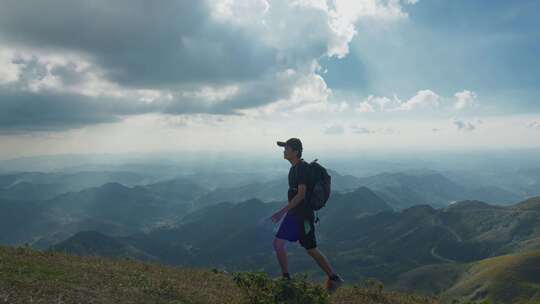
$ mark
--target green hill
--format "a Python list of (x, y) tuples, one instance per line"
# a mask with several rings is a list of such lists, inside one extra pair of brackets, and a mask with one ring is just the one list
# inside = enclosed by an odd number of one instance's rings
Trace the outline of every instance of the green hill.
[(540, 251), (500, 256), (486, 259), (469, 264), (469, 267), (461, 275), (451, 288), (441, 294), (441, 298), (446, 302), (451, 303), (449, 299), (461, 298), (474, 301), (487, 300), (494, 304), (499, 303), (527, 304), (540, 303)]
[(51, 247), (52, 250), (60, 251), (64, 251), (68, 253), (83, 252), (87, 255), (112, 257), (117, 258), (132, 258), (143, 261), (157, 261), (157, 259), (128, 244), (123, 243), (119, 240), (94, 231), (82, 231), (77, 233), (68, 240), (70, 241), (64, 241)]
[[(255, 295), (261, 299), (275, 297), (271, 292), (284, 291), (277, 287), (285, 287), (281, 280), (273, 280), (254, 273), (235, 273), (231, 274), (221, 271), (204, 269), (169, 267), (155, 263), (148, 263), (124, 259), (115, 259), (89, 256), (82, 257), (56, 252), (45, 252), (23, 247), (0, 247), (0, 301), (7, 303), (229, 303), (262, 303), (262, 299), (256, 302)], [(319, 284), (305, 282), (302, 278), (296, 277), (288, 287), (301, 301), (277, 302), (273, 301), (263, 303), (313, 303), (314, 296), (318, 295), (319, 303), (385, 303), (389, 304), (438, 303), (434, 298), (394, 292), (388, 292), (378, 289), (355, 286), (345, 286), (332, 295), (328, 295)], [(245, 289), (246, 278), (254, 278), (249, 288)], [(266, 290), (266, 286), (273, 286), (274, 289)], [(300, 296), (296, 292), (306, 292)]]
[(486, 301), (491, 304), (503, 303), (522, 304), (540, 303), (540, 251), (529, 252), (499, 256), (468, 263), (453, 263), (426, 265), (404, 273), (399, 276), (395, 283), (388, 287), (402, 292), (413, 291), (428, 295), (438, 295), (442, 303), (465, 303), (469, 302), (476, 303)]

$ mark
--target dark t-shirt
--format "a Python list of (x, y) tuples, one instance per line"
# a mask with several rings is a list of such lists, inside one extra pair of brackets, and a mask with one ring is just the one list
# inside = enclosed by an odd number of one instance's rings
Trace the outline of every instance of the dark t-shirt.
[[(288, 201), (292, 200), (297, 193), (299, 184), (306, 184), (307, 188), (308, 171), (308, 163), (301, 159), (295, 166), (291, 166), (288, 176), (289, 187), (288, 192)], [(295, 214), (299, 215), (303, 217), (307, 217), (314, 216), (313, 210), (307, 206), (305, 200), (302, 200), (298, 205), (289, 211), (290, 214)]]

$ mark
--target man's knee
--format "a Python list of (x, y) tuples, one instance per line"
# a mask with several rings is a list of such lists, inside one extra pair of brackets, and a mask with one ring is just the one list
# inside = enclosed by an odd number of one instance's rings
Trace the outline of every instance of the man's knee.
[(307, 252), (310, 256), (315, 257), (313, 256), (318, 256), (319, 254), (319, 252), (317, 248), (316, 247), (312, 248), (306, 249)]
[(278, 238), (274, 238), (273, 244), (274, 250), (278, 251), (282, 251), (285, 250), (285, 240), (280, 239)]

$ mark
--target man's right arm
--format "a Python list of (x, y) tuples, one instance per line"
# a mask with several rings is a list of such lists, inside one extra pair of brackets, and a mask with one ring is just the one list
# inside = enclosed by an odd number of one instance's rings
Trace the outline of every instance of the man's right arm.
[(271, 219), (275, 222), (279, 221), (285, 212), (286, 213), (288, 210), (288, 205), (284, 205), (286, 206), (276, 212), (272, 215)]

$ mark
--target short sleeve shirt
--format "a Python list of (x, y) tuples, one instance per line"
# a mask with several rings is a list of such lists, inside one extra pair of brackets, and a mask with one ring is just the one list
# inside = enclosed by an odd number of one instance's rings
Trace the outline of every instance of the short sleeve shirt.
[[(298, 163), (290, 168), (288, 176), (289, 189), (288, 190), (288, 200), (290, 201), (297, 194), (298, 190), (298, 185), (303, 184), (308, 184), (308, 163), (301, 159)], [(304, 199), (298, 205), (289, 211), (290, 214), (295, 214), (303, 216), (308, 216), (313, 215), (313, 211), (307, 205)]]

